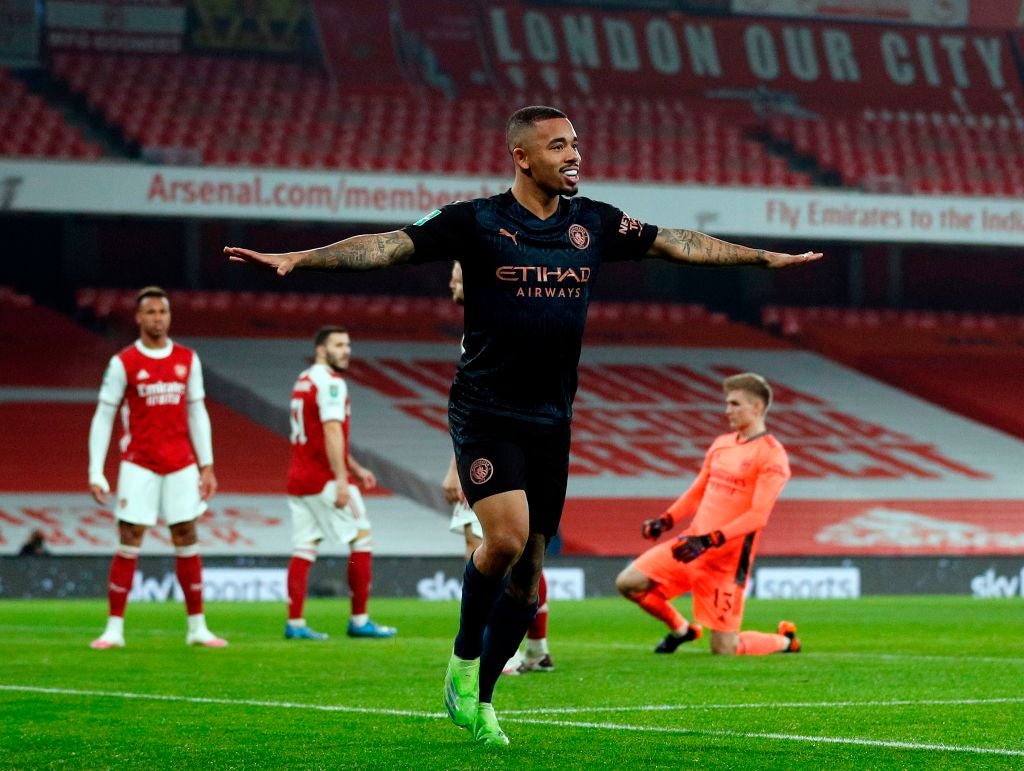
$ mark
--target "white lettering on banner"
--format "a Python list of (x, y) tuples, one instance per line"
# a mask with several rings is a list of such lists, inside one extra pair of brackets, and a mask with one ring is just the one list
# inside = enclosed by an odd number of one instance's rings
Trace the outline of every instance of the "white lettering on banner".
[[(597, 69), (603, 66), (629, 74), (648, 68), (662, 75), (674, 76), (682, 72), (683, 50), (688, 51), (693, 76), (741, 79), (747, 74), (767, 83), (786, 76), (809, 84), (823, 80), (818, 42), (824, 54), (827, 77), (836, 82), (860, 82), (861, 70), (851, 34), (821, 24), (735, 23), (702, 23), (666, 14), (600, 15), (596, 25), (593, 16), (533, 9), (519, 13), (513, 8), (492, 8), (489, 14), (493, 53), (499, 65), (513, 65), (518, 78), (525, 74), (522, 64), (556, 65), (562, 63), (581, 68)], [(924, 32), (913, 35), (891, 30), (878, 34), (857, 28), (862, 56), (876, 58), (868, 46), (875, 46), (890, 84), (905, 86), (920, 82), (933, 86), (948, 85), (963, 89), (985, 85), (994, 89), (1005, 89), (1002, 42), (998, 35)], [(746, 72), (724, 72), (719, 63), (719, 46), (734, 47), (737, 33), (745, 50)], [(968, 58), (987, 76), (987, 84), (978, 83), (970, 76)], [(601, 60), (602, 43), (608, 60)], [(730, 55), (729, 62), (743, 59)]]
[(547, 583), (549, 600), (581, 600), (585, 598), (585, 571), (581, 568), (558, 568), (553, 567), (543, 569)]
[(994, 569), (990, 568), (984, 574), (976, 576), (970, 582), (971, 594), (977, 598), (1004, 598), (1020, 596), (1024, 597), (1024, 567), (1017, 576), (1007, 576), (997, 575)]
[(426, 600), (456, 600), (461, 597), (462, 585), (460, 579), (447, 577), (443, 571), (437, 571), (433, 576), (420, 579), (417, 583), (417, 593), (420, 598)]
[[(203, 595), (205, 600), (213, 601), (258, 602), (269, 601), (282, 602), (287, 601), (287, 570), (283, 568), (241, 568), (207, 567), (203, 571)], [(176, 596), (180, 594), (180, 586), (176, 591)]]
[[(237, 601), (254, 602), (287, 600), (287, 571), (282, 568), (236, 568), (206, 567), (203, 571), (203, 598), (208, 601)], [(183, 601), (182, 591), (174, 573), (168, 572), (161, 578), (147, 576), (141, 571), (136, 571), (129, 598), (129, 602), (152, 602)]]
[(859, 67), (853, 53), (853, 46), (850, 36), (844, 31), (832, 29), (825, 29), (822, 33), (823, 43), (830, 76), (835, 82), (859, 82), (861, 79)]
[(397, 187), (349, 185), (344, 177), (337, 178), (333, 185), (280, 183), (272, 186), (264, 193), (263, 174), (252, 175), (247, 179), (218, 181), (195, 179), (171, 179), (158, 171), (152, 176), (146, 196), (147, 202), (193, 205), (227, 204), (244, 207), (321, 209), (336, 214), (343, 209), (373, 209), (397, 212), (417, 212), (438, 208), (453, 201), (490, 195), (488, 188), (432, 192), (421, 183), (414, 187)]
[(782, 567), (778, 568), (756, 568), (755, 595), (758, 599), (857, 599), (860, 595), (861, 569), (854, 567)]
[(128, 597), (129, 602), (166, 602), (172, 599), (181, 599), (182, 595), (174, 573), (166, 572), (162, 578), (148, 577), (141, 571), (136, 571), (134, 576), (132, 589)]
[(592, 15), (583, 15), (578, 17), (566, 14), (563, 18), (563, 31), (567, 46), (567, 51), (570, 62), (575, 65), (596, 68), (600, 65), (600, 59), (598, 51), (594, 21)]
[[(581, 568), (544, 568), (544, 574), (548, 584), (548, 600), (581, 600), (585, 598), (585, 571)], [(461, 598), (462, 584), (460, 579), (448, 576), (442, 571), (437, 571), (434, 575), (420, 579), (417, 583), (417, 594), (421, 599), (434, 601), (439, 600), (456, 600)]]

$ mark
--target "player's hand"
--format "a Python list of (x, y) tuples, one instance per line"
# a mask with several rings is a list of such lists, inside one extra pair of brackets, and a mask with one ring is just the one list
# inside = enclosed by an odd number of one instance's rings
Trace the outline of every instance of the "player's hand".
[(807, 252), (799, 254), (793, 254), (774, 252), (765, 252), (765, 266), (772, 269), (788, 267), (789, 266), (818, 260), (823, 257), (823, 253), (815, 252)]
[(285, 276), (290, 272), (302, 257), (302, 253), (295, 252), (283, 253), (262, 253), (240, 247), (225, 246), (223, 250), (231, 262), (238, 262), (261, 268), (274, 270), (280, 276)]
[(657, 540), (662, 534), (671, 530), (674, 525), (674, 521), (671, 515), (667, 513), (657, 518), (649, 519), (643, 521), (641, 533), (643, 538), (651, 540)]
[(199, 492), (201, 500), (206, 501), (213, 497), (219, 487), (211, 464), (200, 468)]
[(679, 536), (676, 544), (672, 550), (673, 557), (677, 560), (686, 563), (693, 561), (708, 549), (721, 546), (726, 540), (720, 529), (704, 535)]
[(360, 468), (356, 473), (359, 485), (364, 490), (373, 490), (377, 485), (377, 481), (373, 472), (364, 468)]
[(342, 509), (348, 506), (350, 501), (350, 490), (349, 492), (347, 481), (340, 481), (336, 483), (335, 504), (337, 508)]
[(89, 484), (90, 493), (95, 501), (101, 505), (106, 505), (107, 501), (107, 496), (110, 492), (110, 487), (104, 475), (100, 473), (90, 475)]
[(445, 499), (447, 503), (454, 504), (459, 502), (466, 503), (466, 499), (457, 473), (451, 468), (446, 475), (442, 483), (442, 487)]

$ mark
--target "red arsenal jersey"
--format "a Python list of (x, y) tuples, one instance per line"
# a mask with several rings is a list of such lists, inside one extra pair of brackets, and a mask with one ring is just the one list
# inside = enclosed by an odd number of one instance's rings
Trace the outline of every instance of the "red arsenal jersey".
[(343, 463), (349, 447), (350, 407), (346, 381), (326, 364), (315, 364), (300, 374), (293, 389), (290, 404), (290, 437), (293, 450), (288, 476), (287, 494), (299, 496), (320, 494), (327, 483), (335, 479), (326, 453), (323, 423), (334, 420), (341, 422), (344, 445)]
[(103, 402), (121, 406), (122, 435), (120, 441), (121, 458), (159, 474), (171, 473), (196, 462), (188, 428), (187, 403), (205, 398), (200, 364), (196, 355), (191, 349), (173, 342), (163, 349), (147, 349), (138, 341), (111, 358), (98, 398)]

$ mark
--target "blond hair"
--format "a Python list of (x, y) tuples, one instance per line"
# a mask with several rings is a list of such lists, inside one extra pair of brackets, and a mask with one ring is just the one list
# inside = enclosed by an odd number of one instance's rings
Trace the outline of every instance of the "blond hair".
[(762, 401), (766, 414), (772, 402), (772, 390), (765, 378), (758, 374), (751, 372), (746, 372), (726, 377), (722, 382), (723, 393), (728, 393), (735, 390), (741, 390)]

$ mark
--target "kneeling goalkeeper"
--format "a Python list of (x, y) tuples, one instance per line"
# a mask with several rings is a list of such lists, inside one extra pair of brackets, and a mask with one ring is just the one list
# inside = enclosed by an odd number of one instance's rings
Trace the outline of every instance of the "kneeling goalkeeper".
[[(787, 454), (782, 444), (767, 431), (765, 420), (772, 397), (770, 385), (759, 374), (743, 373), (723, 379), (727, 418), (733, 431), (716, 438), (706, 454), (701, 471), (687, 491), (674, 502), (663, 516), (643, 522), (643, 537), (655, 540), (685, 518), (694, 517), (676, 538), (651, 547), (618, 575), (616, 582), (618, 592), (667, 625), (669, 632), (655, 649), (655, 653), (673, 653), (683, 643), (702, 637), (704, 627), (711, 629), (711, 652), (726, 655), (760, 655), (801, 650), (794, 623), (781, 620), (776, 633), (741, 631), (745, 589), (753, 564), (760, 532), (766, 524), (777, 499), (791, 474)], [(669, 601), (688, 592), (693, 594), (693, 623), (687, 621)]]

